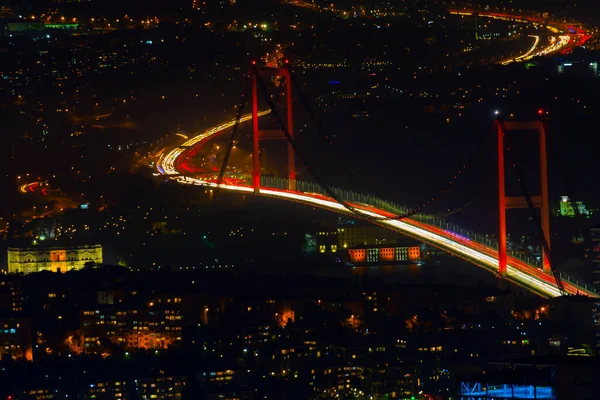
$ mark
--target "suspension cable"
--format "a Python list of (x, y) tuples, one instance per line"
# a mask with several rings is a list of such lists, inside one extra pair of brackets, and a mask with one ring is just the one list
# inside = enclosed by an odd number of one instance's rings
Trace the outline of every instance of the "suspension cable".
[(481, 188), (477, 194), (461, 205), (451, 210), (449, 209), (447, 212), (438, 214), (437, 217), (444, 219), (450, 216), (461, 212), (471, 206), (475, 202), (485, 195), (492, 186), (496, 185), (496, 182), (490, 180), (487, 185), (481, 187)]
[[(394, 217), (384, 218), (390, 220), (399, 220), (411, 217), (419, 213), (437, 199), (448, 192), (450, 188), (463, 173), (473, 164), (480, 152), (486, 140), (492, 138), (492, 127), (488, 133), (488, 135), (481, 136), (472, 154), (467, 158), (467, 162), (459, 167), (445, 186), (441, 189), (428, 200), (415, 209), (403, 214)], [(290, 73), (291, 80), (293, 84), (300, 96), (302, 103), (309, 113), (321, 137), (329, 141), (329, 136), (323, 131), (320, 122), (310, 108), (308, 103), (296, 79), (289, 66), (288, 67), (287, 67)]]
[(461, 177), (464, 176), (464, 172), (471, 166), (472, 166), (477, 159), (482, 149), (487, 142), (489, 140), (494, 136), (490, 135), (493, 131), (493, 125), (488, 131), (488, 135), (483, 135), (478, 142), (474, 150), (470, 155), (465, 164), (461, 164), (453, 176), (444, 187), (443, 187), (428, 200), (415, 209), (405, 214), (390, 218), (388, 219), (397, 220), (407, 218), (419, 213), (433, 202), (450, 191), (451, 186)]
[(292, 74), (289, 64), (287, 68), (291, 77), (291, 81), (298, 94), (303, 105), (309, 114), (320, 136), (328, 145), (332, 144), (328, 135), (324, 131), (321, 123), (311, 108), (309, 103), (304, 94), (298, 82), (295, 77), (295, 74)]
[[(568, 195), (568, 200), (572, 208), (573, 208), (579, 231), (580, 236), (583, 237), (584, 241), (587, 242), (589, 238), (587, 232), (583, 227), (582, 215), (576, 202), (574, 199), (576, 196), (576, 192), (573, 188), (571, 181), (568, 176), (569, 172), (566, 167), (561, 158), (559, 152), (557, 152), (554, 146), (549, 145), (550, 150), (550, 154), (553, 160), (557, 165), (561, 175), (563, 182), (564, 188), (569, 196)], [(552, 143), (548, 141), (549, 144)]]
[(545, 235), (541, 222), (537, 215), (536, 208), (533, 202), (531, 194), (525, 181), (525, 178), (523, 170), (515, 155), (509, 142), (508, 135), (504, 135), (507, 151), (511, 159), (513, 168), (515, 172), (517, 181), (524, 195), (528, 208), (530, 212), (530, 216), (540, 237), (541, 237), (542, 248), (558, 287), (562, 295), (566, 294), (560, 273), (552, 262), (551, 253), (551, 249), (548, 240)]
[(238, 109), (235, 123), (232, 130), (229, 140), (227, 149), (221, 166), (217, 182), (218, 188), (222, 183), (227, 166), (230, 155), (233, 147), (234, 141), (243, 113), (244, 107), (247, 102), (247, 95), (249, 92), (250, 87), (249, 82), (249, 77), (247, 77), (244, 89), (242, 93), (242, 98), (238, 107)]
[(271, 110), (271, 114), (276, 121), (296, 155), (300, 160), (307, 171), (317, 183), (320, 186), (324, 189), (326, 193), (338, 203), (351, 212), (362, 218), (368, 217), (356, 209), (348, 204), (342, 199), (319, 177), (314, 169), (307, 163), (306, 159), (299, 149), (295, 141), (288, 130), (267, 90), (266, 86), (257, 68), (253, 68), (257, 83), (261, 90)]
[[(366, 218), (378, 221), (393, 220), (401, 220), (416, 215), (438, 198), (449, 191), (451, 185), (473, 164), (483, 145), (486, 138), (490, 138), (492, 135), (484, 135), (478, 143), (475, 150), (470, 156), (466, 163), (461, 165), (445, 187), (440, 190), (433, 196), (419, 207), (406, 213), (391, 217), (370, 217), (360, 212), (338, 196), (333, 189), (329, 186), (319, 177), (314, 169), (308, 165), (306, 159), (300, 151), (295, 141), (287, 129), (268, 92), (265, 84), (256, 67), (252, 70), (256, 77), (259, 86), (271, 110), (272, 115), (283, 132), (288, 142), (308, 172), (317, 183), (317, 184), (323, 188), (326, 193), (338, 203), (352, 213), (362, 218)], [(492, 132), (491, 127), (488, 133)]]

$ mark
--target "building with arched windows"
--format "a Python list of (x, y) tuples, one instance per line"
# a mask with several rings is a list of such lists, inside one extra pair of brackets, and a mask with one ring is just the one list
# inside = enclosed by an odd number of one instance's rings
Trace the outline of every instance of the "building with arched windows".
[(8, 273), (22, 273), (26, 274), (43, 271), (60, 272), (82, 269), (86, 263), (91, 263), (101, 264), (103, 260), (102, 255), (102, 245), (88, 245), (87, 246), (57, 247), (8, 248)]
[(356, 264), (367, 264), (395, 262), (417, 262), (421, 260), (421, 250), (419, 246), (402, 247), (396, 246), (392, 247), (376, 246), (371, 246), (369, 247), (356, 247), (348, 250), (350, 261)]

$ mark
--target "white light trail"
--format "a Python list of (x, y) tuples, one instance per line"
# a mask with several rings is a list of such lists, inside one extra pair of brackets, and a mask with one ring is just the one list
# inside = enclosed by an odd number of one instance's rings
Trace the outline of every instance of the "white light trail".
[[(528, 52), (520, 56), (510, 58), (501, 62), (502, 65), (507, 65), (513, 62), (527, 61), (528, 60), (535, 57), (547, 55), (560, 51), (570, 43), (571, 37), (568, 35), (560, 35), (556, 41), (548, 46), (542, 47), (539, 51), (535, 52), (535, 50), (539, 44), (540, 40), (539, 36), (535, 35), (530, 35), (530, 37), (536, 38), (534, 45), (530, 48)], [(531, 23), (535, 26), (542, 26), (554, 34), (562, 33), (563, 31), (556, 27), (549, 25), (544, 25), (540, 23), (543, 21), (523, 16), (495, 13), (489, 13), (481, 12), (476, 15), (480, 17), (500, 20), (504, 20), (512, 22)], [(465, 16), (473, 16), (475, 13), (469, 10), (448, 10), (450, 14)]]
[[(416, 222), (409, 219), (403, 220), (393, 220), (385, 219), (388, 215), (383, 211), (377, 212), (375, 208), (368, 210), (356, 208), (358, 212), (368, 217), (381, 218), (380, 224), (384, 225), (393, 230), (415, 237), (432, 244), (452, 254), (467, 258), (491, 271), (497, 271), (498, 261), (497, 257), (486, 253), (492, 253), (496, 251), (474, 242), (462, 243), (451, 237), (435, 232), (435, 228), (427, 229), (428, 225), (420, 223), (423, 227), (415, 226)], [(216, 183), (197, 178), (183, 176), (175, 169), (175, 162), (188, 147), (201, 144), (203, 140), (219, 133), (235, 124), (235, 119), (204, 132), (186, 141), (183, 145), (172, 150), (157, 161), (157, 168), (163, 175), (180, 175), (171, 177), (181, 183), (211, 187), (217, 187)], [(515, 265), (508, 264), (507, 269), (507, 278), (543, 296), (550, 297), (556, 297), (562, 295), (556, 285), (546, 281), (547, 275), (526, 272)], [(347, 209), (342, 205), (334, 201), (320, 198), (313, 194), (261, 188), (259, 194), (266, 196), (298, 202), (316, 206), (337, 212), (348, 213)], [(239, 186), (222, 184), (218, 188), (237, 192), (252, 193), (255, 189), (245, 186)], [(594, 293), (568, 285), (568, 290), (572, 295), (576, 292), (590, 296), (597, 297)], [(252, 115), (246, 115), (241, 118), (240, 123), (251, 120)], [(267, 115), (271, 110), (261, 111), (258, 116)], [(487, 251), (478, 250), (474, 247), (483, 247)]]
[(503, 60), (502, 65), (507, 65), (513, 62), (517, 62), (530, 59), (530, 58), (535, 57), (531, 54), (534, 52), (538, 45), (540, 41), (540, 37), (536, 35), (531, 35), (528, 37), (532, 37), (535, 39), (533, 44), (529, 50), (524, 54), (504, 61)]

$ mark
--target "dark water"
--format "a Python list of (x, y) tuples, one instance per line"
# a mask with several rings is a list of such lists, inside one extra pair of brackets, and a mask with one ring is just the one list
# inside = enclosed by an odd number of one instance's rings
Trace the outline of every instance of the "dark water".
[(346, 266), (342, 263), (313, 262), (306, 260), (300, 263), (290, 264), (284, 262), (280, 263), (265, 264), (246, 266), (246, 270), (266, 276), (294, 276), (305, 282), (315, 277), (315, 282), (322, 278), (328, 280), (332, 279), (352, 285), (359, 281), (368, 282), (374, 285), (444, 285), (468, 287), (485, 285), (490, 286), (496, 285), (498, 281), (494, 274), (466, 262), (447, 256), (441, 256), (438, 262), (429, 261), (423, 264), (363, 266), (357, 267)]
[(321, 276), (345, 279), (367, 278), (373, 281), (379, 281), (385, 284), (411, 284), (420, 285), (424, 284), (469, 286), (483, 284), (489, 285), (494, 283), (496, 279), (493, 274), (463, 261), (450, 258), (446, 258), (437, 263), (430, 262), (422, 265), (413, 264), (405, 265), (362, 266), (358, 267), (335, 266), (323, 267), (311, 273)]

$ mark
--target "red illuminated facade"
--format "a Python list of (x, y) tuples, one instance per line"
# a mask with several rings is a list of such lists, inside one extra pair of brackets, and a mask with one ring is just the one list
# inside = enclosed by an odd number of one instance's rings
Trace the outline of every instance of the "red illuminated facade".
[(357, 264), (364, 264), (386, 262), (400, 262), (404, 261), (409, 262), (418, 262), (421, 258), (421, 252), (420, 247), (416, 246), (410, 247), (382, 247), (360, 248), (353, 248), (348, 250), (350, 261)]

